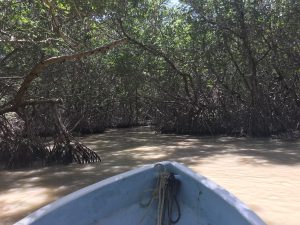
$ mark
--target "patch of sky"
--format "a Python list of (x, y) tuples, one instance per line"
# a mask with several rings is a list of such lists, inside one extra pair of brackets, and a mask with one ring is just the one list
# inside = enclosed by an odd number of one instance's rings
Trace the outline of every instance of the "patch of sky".
[(175, 7), (180, 5), (181, 3), (180, 4), (179, 0), (169, 0), (167, 4), (169, 7)]
[(170, 0), (166, 1), (166, 6), (169, 8), (177, 9), (181, 8), (181, 10), (188, 9), (189, 7), (188, 5), (184, 3), (179, 0)]

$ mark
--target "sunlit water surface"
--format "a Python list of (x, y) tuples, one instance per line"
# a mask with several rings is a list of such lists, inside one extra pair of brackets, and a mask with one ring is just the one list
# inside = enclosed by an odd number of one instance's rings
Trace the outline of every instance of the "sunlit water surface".
[(270, 225), (300, 225), (300, 141), (288, 142), (270, 139), (256, 139), (221, 137), (202, 137), (167, 135), (156, 134), (148, 128), (137, 128), (134, 129), (109, 130), (103, 134), (93, 135), (83, 138), (83, 142), (99, 153), (102, 159), (101, 163), (85, 165), (79, 165), (59, 166), (47, 168), (23, 170), (11, 172), (0, 171), (0, 225), (12, 224), (40, 207), (69, 193), (113, 175), (123, 172), (142, 165), (165, 160), (171, 160), (183, 163), (195, 171), (209, 178), (225, 188), (242, 200)]

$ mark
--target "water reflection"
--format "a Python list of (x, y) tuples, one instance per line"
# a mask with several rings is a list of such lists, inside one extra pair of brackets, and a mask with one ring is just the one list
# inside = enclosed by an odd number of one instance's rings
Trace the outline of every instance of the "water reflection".
[(0, 171), (0, 224), (11, 224), (36, 209), (62, 196), (105, 178), (144, 164), (165, 160), (172, 160), (184, 163), (196, 171), (208, 177), (230, 191), (256, 211), (268, 224), (278, 225), (287, 224), (287, 217), (289, 225), (297, 225), (300, 220), (300, 215), (295, 212), (300, 212), (300, 201), (298, 192), (300, 188), (300, 142), (285, 142), (269, 139), (256, 139), (221, 137), (203, 137), (167, 135), (156, 134), (147, 128), (110, 130), (103, 134), (93, 135), (83, 138), (83, 141), (100, 154), (103, 161), (97, 164), (81, 165), (57, 166), (56, 167), (9, 172), (5, 171)]

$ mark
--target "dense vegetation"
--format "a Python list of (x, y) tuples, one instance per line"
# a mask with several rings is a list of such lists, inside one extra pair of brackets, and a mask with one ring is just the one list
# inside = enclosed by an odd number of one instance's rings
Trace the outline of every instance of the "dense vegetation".
[(186, 134), (216, 134), (266, 136), (276, 133), (297, 131), (300, 126), (300, 2), (292, 0), (252, 0), (193, 0), (181, 2), (157, 0), (140, 1), (110, 0), (9, 0), (0, 2), (0, 162), (7, 168), (26, 166), (38, 161), (43, 164), (99, 161), (100, 157), (73, 138), (72, 133), (88, 133), (101, 132), (108, 127), (127, 127), (151, 122), (158, 131)]

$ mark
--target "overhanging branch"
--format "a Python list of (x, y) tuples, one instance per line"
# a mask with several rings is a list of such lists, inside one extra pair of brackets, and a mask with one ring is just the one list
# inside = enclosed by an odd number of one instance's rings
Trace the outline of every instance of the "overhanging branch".
[(8, 112), (13, 111), (17, 108), (22, 104), (23, 97), (30, 86), (32, 81), (37, 78), (42, 71), (49, 66), (53, 64), (59, 63), (67, 61), (76, 61), (81, 59), (82, 58), (93, 55), (98, 54), (103, 54), (110, 50), (111, 49), (119, 45), (124, 44), (127, 42), (127, 38), (122, 38), (124, 39), (117, 40), (112, 42), (108, 44), (91, 50), (73, 54), (71, 55), (66, 55), (54, 57), (49, 58), (42, 61), (35, 65), (32, 69), (25, 77), (21, 85), (12, 101), (11, 101), (0, 108), (0, 115), (5, 113)]

